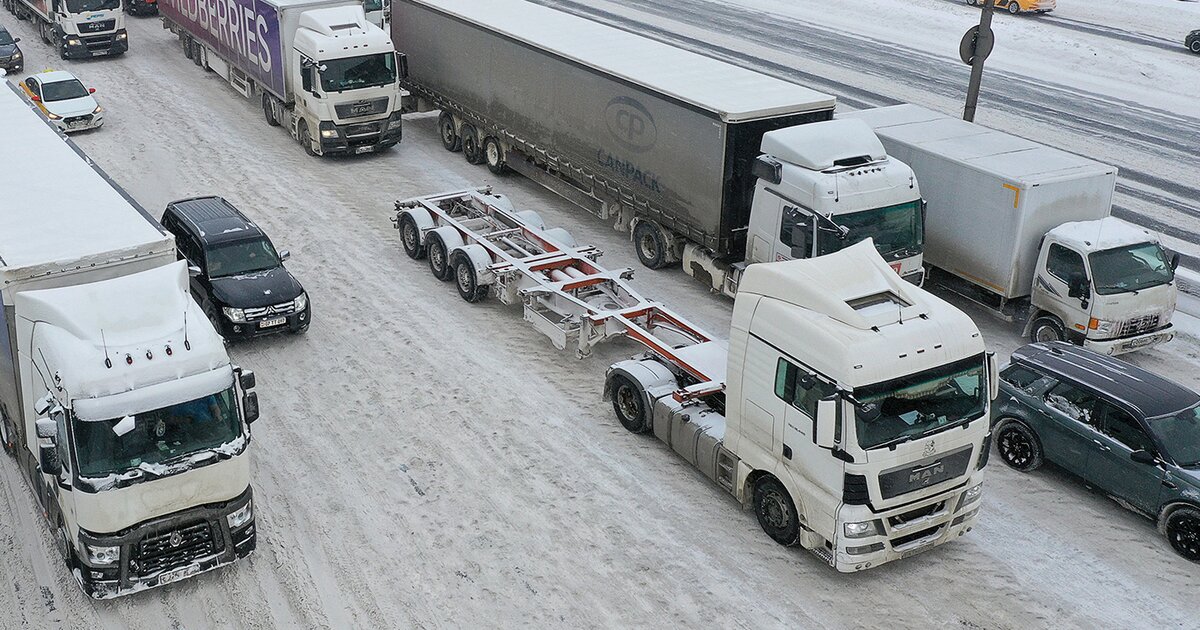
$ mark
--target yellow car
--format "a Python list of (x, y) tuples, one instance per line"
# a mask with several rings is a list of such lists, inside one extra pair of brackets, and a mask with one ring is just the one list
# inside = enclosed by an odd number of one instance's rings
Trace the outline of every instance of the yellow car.
[[(1001, 9), (1005, 9), (1011, 14), (1016, 15), (1025, 12), (1030, 12), (1043, 13), (1051, 11), (1056, 8), (1056, 0), (994, 0), (994, 7)], [(982, 6), (983, 0), (966, 0), (967, 4), (973, 6)]]
[(96, 89), (86, 87), (71, 73), (64, 71), (47, 71), (30, 76), (20, 84), (29, 99), (34, 102), (46, 117), (65, 133), (97, 128), (103, 125), (103, 110), (92, 95)]

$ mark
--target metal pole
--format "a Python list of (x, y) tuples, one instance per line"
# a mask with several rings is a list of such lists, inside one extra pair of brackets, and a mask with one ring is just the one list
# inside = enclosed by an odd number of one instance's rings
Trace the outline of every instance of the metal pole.
[(963, 119), (969, 122), (973, 122), (980, 89), (984, 63), (987, 54), (977, 54), (982, 50), (990, 52), (990, 41), (993, 36), (990, 26), (994, 12), (994, 0), (983, 0), (984, 4), (981, 15), (978, 35), (975, 46), (976, 52), (973, 57), (971, 74), (964, 111)]

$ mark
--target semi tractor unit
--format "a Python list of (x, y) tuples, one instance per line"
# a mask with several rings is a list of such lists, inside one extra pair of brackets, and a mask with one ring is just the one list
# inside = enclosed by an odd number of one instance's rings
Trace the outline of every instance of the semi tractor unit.
[(120, 55), (128, 50), (129, 44), (120, 0), (3, 0), (3, 5), (19, 19), (29, 19), (34, 23), (42, 40), (53, 47), (62, 59), (85, 58), (106, 55)]
[(441, 111), (437, 125), (444, 146), (499, 173), (511, 168), (630, 233), (641, 263), (655, 269), (682, 260), (685, 271), (723, 293), (733, 296), (747, 264), (822, 255), (870, 237), (893, 269), (916, 284), (922, 282), (922, 205), (916, 180), (907, 165), (888, 156), (869, 128), (856, 121), (831, 121), (836, 99), (801, 86), (523, 0), (394, 0), (391, 5), (393, 41), (408, 62), (406, 111)]
[(284, 127), (309, 155), (358, 154), (386, 149), (401, 141), (400, 89), (397, 82), (400, 66), (388, 33), (366, 20), (361, 0), (238, 0), (214, 5), (202, 0), (159, 0), (164, 27), (178, 35), (185, 55), (199, 66), (219, 74), (242, 96), (260, 101), (267, 125)]
[(839, 115), (871, 124), (890, 154), (901, 157), (916, 170), (929, 206), (926, 229), (926, 262), (940, 270), (939, 281), (1026, 324), (1025, 333), (1035, 341), (1068, 340), (1109, 355), (1150, 347), (1173, 339), (1171, 320), (1176, 304), (1175, 270), (1179, 256), (1169, 256), (1153, 232), (1110, 216), (1117, 168), (913, 105), (900, 105)]
[(621, 424), (631, 432), (654, 434), (755, 513), (762, 528), (779, 543), (806, 547), (838, 571), (853, 572), (924, 551), (970, 531), (978, 516), (989, 443), (989, 408), (998, 388), (996, 365), (973, 322), (960, 310), (895, 275), (869, 239), (820, 258), (753, 265), (746, 270), (737, 295), (728, 340), (707, 333), (676, 312), (642, 297), (626, 282), (632, 270), (609, 271), (598, 265), (599, 250), (580, 246), (561, 228), (546, 228), (535, 211), (516, 212), (507, 201), (484, 188), (398, 201), (394, 220), (406, 252), (413, 258), (427, 257), (436, 277), (453, 280), (461, 296), (471, 303), (490, 296), (523, 307), (524, 318), (561, 348), (572, 347), (580, 357), (608, 338), (625, 337), (645, 346), (645, 354), (609, 367), (604, 390)]
[[(11, 166), (0, 171), (0, 190), (22, 192), (6, 198), (0, 217), (0, 440), (30, 486), (67, 568), (90, 597), (108, 598), (162, 585), (234, 562), (255, 550), (256, 534), (248, 457), (251, 424), (259, 413), (253, 373), (231, 364), (223, 343), (189, 293), (187, 265), (176, 259), (175, 241), (74, 145), (62, 138), (12, 91), (0, 88), (0, 162)], [(22, 500), (6, 508), (10, 513), (33, 508)]]

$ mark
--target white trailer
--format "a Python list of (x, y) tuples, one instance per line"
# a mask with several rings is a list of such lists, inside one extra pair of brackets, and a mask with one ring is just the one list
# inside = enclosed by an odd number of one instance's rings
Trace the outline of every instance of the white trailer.
[[(223, 342), (189, 294), (187, 266), (178, 260), (173, 239), (71, 142), (63, 138), (12, 90), (0, 88), (0, 161), (0, 189), (8, 194), (0, 217), (0, 440), (29, 482), (67, 566), (90, 597), (107, 598), (157, 586), (234, 562), (255, 549), (256, 535), (251, 500), (248, 426), (258, 415), (253, 374), (231, 364)], [(26, 509), (24, 504), (7, 506), (10, 512)]]
[(1068, 340), (1110, 355), (1153, 346), (1174, 338), (1171, 322), (1176, 303), (1174, 272), (1179, 258), (1168, 256), (1156, 234), (1110, 216), (1117, 168), (913, 105), (900, 105), (842, 114), (838, 117), (865, 121), (875, 130), (889, 153), (908, 162), (918, 175), (928, 204), (925, 246), (927, 264), (945, 272), (939, 281), (1028, 324), (1025, 332), (1035, 341)]
[(757, 264), (747, 270), (736, 299), (729, 341), (718, 339), (664, 306), (640, 296), (627, 282), (632, 270), (608, 271), (599, 265), (597, 248), (577, 246), (564, 229), (546, 229), (536, 212), (516, 212), (506, 200), (483, 188), (397, 201), (394, 222), (409, 257), (426, 259), (436, 278), (454, 280), (461, 296), (471, 303), (493, 295), (506, 304), (522, 304), (525, 318), (561, 348), (571, 346), (581, 358), (606, 339), (627, 336), (647, 348), (642, 356), (610, 366), (604, 391), (622, 425), (634, 433), (652, 432), (743, 504), (752, 506), (763, 529), (779, 543), (807, 547), (840, 572), (858, 571), (932, 548), (970, 531), (978, 515), (989, 442), (989, 406), (998, 386), (995, 361), (973, 323), (961, 311), (898, 277), (868, 241), (810, 260)]

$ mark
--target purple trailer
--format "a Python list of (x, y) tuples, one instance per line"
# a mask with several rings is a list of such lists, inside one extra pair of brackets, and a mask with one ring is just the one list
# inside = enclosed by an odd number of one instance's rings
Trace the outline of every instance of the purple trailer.
[[(283, 53), (281, 46), (281, 9), (285, 11), (296, 3), (273, 0), (158, 0), (165, 27), (177, 32), (181, 30), (193, 39), (202, 41), (219, 54), (223, 60), (260, 87), (283, 100), (287, 100)], [(195, 54), (194, 43), (184, 37), (185, 52)], [(309, 2), (302, 8), (308, 8), (315, 3)]]

